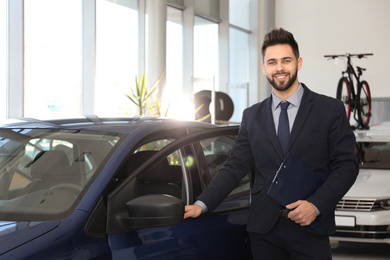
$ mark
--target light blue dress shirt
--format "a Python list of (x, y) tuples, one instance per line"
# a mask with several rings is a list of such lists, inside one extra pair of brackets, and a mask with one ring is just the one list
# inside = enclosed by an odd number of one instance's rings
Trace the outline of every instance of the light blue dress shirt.
[[(300, 83), (298, 88), (287, 100), (290, 104), (287, 110), (289, 122), (290, 131), (291, 133), (292, 127), (293, 125), (300, 105), (304, 90)], [(275, 128), (277, 132), (279, 121), (279, 117), (281, 108), (280, 107), (280, 103), (282, 100), (272, 93), (272, 110), (275, 127)]]

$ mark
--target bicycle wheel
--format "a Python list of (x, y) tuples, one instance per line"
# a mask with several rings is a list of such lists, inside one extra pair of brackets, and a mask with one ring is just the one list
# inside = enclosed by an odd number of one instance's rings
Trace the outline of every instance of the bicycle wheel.
[(359, 86), (358, 88), (358, 92), (357, 94), (360, 100), (359, 104), (359, 111), (358, 116), (360, 125), (364, 128), (368, 127), (371, 116), (371, 95), (369, 86), (367, 82), (366, 81), (362, 81)]
[(347, 118), (350, 119), (351, 111), (351, 96), (350, 87), (351, 85), (348, 78), (344, 77), (343, 77), (339, 79), (336, 96), (336, 98), (342, 100), (345, 106)]

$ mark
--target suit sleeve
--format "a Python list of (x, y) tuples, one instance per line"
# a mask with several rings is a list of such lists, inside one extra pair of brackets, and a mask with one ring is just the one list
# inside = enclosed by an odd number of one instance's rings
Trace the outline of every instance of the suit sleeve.
[(333, 212), (337, 204), (348, 191), (355, 181), (359, 171), (355, 151), (356, 142), (355, 137), (345, 113), (345, 109), (342, 101), (338, 102), (334, 113), (333, 120), (329, 126), (328, 139), (328, 146), (329, 168), (330, 174), (322, 186), (318, 189), (316, 193), (307, 200), (311, 202), (318, 208), (322, 215), (327, 215)]
[(213, 211), (229, 194), (235, 187), (237, 187), (241, 179), (250, 171), (253, 166), (253, 157), (249, 142), (245, 117), (245, 110), (244, 112), (239, 132), (233, 146), (231, 155), (226, 162), (224, 166), (197, 199), (204, 203), (209, 211)]

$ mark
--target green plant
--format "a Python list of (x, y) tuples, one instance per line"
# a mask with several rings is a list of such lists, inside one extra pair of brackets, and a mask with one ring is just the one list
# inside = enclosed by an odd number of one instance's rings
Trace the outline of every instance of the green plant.
[(147, 105), (149, 110), (152, 114), (152, 115), (161, 117), (162, 116), (166, 117), (168, 116), (169, 106), (170, 108), (170, 103), (169, 101), (168, 106), (165, 110), (164, 114), (163, 116), (162, 105), (161, 99), (154, 97), (154, 106), (148, 101), (147, 100)]
[(135, 78), (135, 85), (136, 83), (135, 90), (131, 87), (129, 92), (124, 95), (133, 103), (137, 106), (138, 110), (138, 115), (143, 115), (145, 106), (149, 106), (148, 101), (152, 95), (157, 89), (160, 82), (160, 79), (157, 80), (150, 89), (146, 86), (145, 77), (145, 71), (138, 81), (137, 75)]

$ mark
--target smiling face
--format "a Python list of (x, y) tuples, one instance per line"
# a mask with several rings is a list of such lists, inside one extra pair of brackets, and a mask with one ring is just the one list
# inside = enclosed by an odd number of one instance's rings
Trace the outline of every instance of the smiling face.
[(275, 96), (276, 95), (284, 100), (288, 97), (295, 92), (299, 85), (297, 77), (297, 73), (300, 69), (302, 65), (302, 58), (297, 58), (294, 54), (292, 49), (290, 45), (286, 44), (278, 44), (276, 45), (270, 46), (266, 49), (262, 65), (262, 69), (268, 80), (273, 87)]

